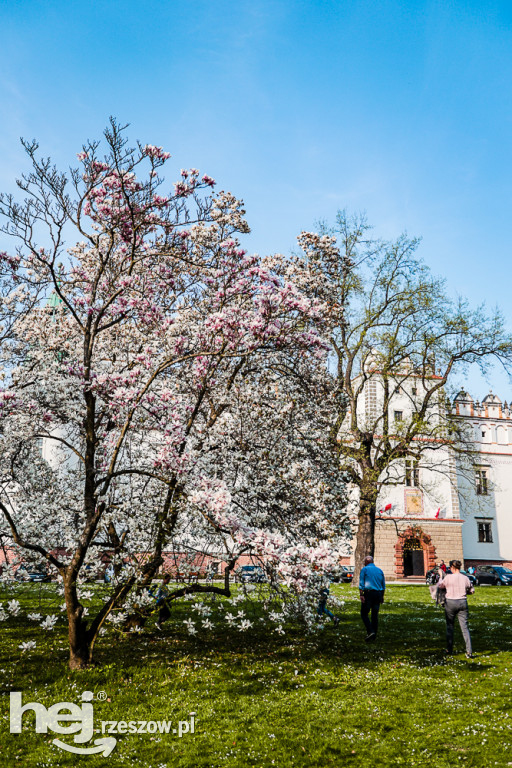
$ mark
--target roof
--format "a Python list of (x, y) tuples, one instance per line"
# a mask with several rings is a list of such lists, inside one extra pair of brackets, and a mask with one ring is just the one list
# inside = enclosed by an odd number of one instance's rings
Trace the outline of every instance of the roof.
[(52, 309), (56, 309), (61, 307), (63, 303), (62, 300), (55, 291), (52, 291), (46, 303), (46, 307)]
[(483, 397), (482, 403), (493, 404), (493, 403), (499, 405), (502, 403), (501, 399), (496, 395), (492, 393), (492, 389), (484, 399)]
[(456, 396), (454, 399), (455, 402), (467, 402), (471, 403), (473, 402), (473, 398), (468, 393), (463, 390), (461, 390)]

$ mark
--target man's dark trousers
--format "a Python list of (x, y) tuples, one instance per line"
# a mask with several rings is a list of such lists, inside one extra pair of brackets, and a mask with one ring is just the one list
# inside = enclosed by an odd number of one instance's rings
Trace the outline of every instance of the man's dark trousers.
[[(364, 602), (361, 603), (361, 617), (367, 631), (367, 634), (375, 633), (377, 636), (378, 624), (378, 615), (383, 596), (383, 592), (380, 590), (364, 590)], [(369, 618), (369, 614), (371, 614), (371, 618)]]

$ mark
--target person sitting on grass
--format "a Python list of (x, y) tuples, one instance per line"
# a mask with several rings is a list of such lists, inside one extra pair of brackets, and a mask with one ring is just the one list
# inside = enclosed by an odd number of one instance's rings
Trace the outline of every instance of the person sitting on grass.
[(167, 603), (167, 599), (169, 591), (168, 587), (171, 577), (167, 572), (163, 577), (161, 586), (159, 587), (155, 596), (156, 600), (156, 607), (159, 607), (159, 615), (155, 626), (158, 630), (162, 629), (162, 623), (170, 617), (171, 613)]

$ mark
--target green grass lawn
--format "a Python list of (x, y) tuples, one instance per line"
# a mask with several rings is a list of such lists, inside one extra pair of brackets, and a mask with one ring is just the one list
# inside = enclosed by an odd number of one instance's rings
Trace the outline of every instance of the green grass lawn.
[[(366, 646), (356, 590), (344, 584), (335, 590), (345, 603), (338, 629), (329, 624), (318, 634), (309, 635), (297, 627), (283, 636), (267, 633), (252, 615), (256, 628), (243, 633), (220, 626), (191, 638), (182, 620), (190, 614), (191, 604), (176, 607), (176, 616), (161, 634), (154, 631), (152, 620), (144, 634), (125, 636), (115, 632), (102, 638), (96, 652), (99, 667), (74, 674), (67, 669), (66, 628), (62, 618), (53, 632), (46, 632), (23, 616), (0, 623), (1, 739), (0, 766), (128, 766), (154, 768), (172, 766), (225, 768), (311, 766), (473, 766), (481, 768), (512, 765), (511, 673), (512, 669), (512, 589), (481, 586), (471, 600), (470, 619), (476, 659), (465, 659), (460, 631), (456, 626), (456, 656), (444, 660), (444, 613), (433, 605), (425, 587), (390, 586), (383, 608), (379, 640)], [(34, 700), (49, 706), (63, 700), (80, 703), (82, 690), (93, 690), (95, 727), (100, 729), (102, 720), (188, 720), (194, 712), (195, 734), (120, 734), (111, 756), (74, 756), (53, 746), (54, 733), (35, 734), (33, 715), (24, 715), (23, 734), (9, 734), (9, 691), (23, 691), (23, 703)], [(0, 594), (0, 603), (16, 597), (26, 607), (43, 614), (58, 613), (62, 598), (56, 598), (54, 585), (27, 585)], [(37, 649), (22, 654), (17, 645), (35, 639)], [(73, 744), (69, 735), (60, 739)]]

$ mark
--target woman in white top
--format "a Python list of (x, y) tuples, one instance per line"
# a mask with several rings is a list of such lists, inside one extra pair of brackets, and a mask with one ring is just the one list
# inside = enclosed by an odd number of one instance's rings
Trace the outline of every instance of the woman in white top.
[(449, 563), (451, 574), (446, 575), (442, 581), (438, 584), (438, 588), (446, 590), (445, 612), (446, 624), (446, 653), (451, 655), (453, 651), (454, 629), (454, 625), (455, 617), (457, 616), (464, 639), (466, 647), (466, 657), (473, 658), (471, 639), (468, 622), (468, 613), (467, 594), (472, 594), (474, 590), (467, 576), (460, 573), (461, 563), (459, 560), (453, 560)]

